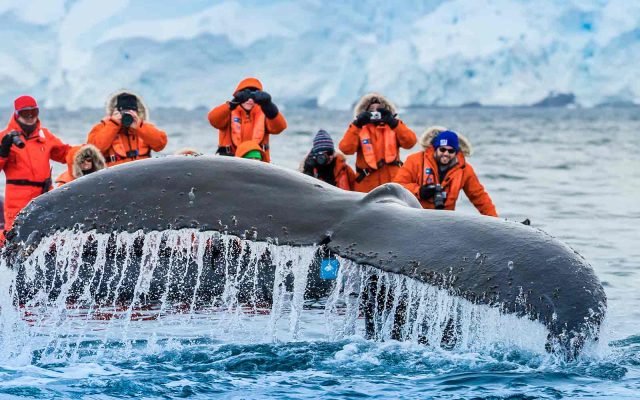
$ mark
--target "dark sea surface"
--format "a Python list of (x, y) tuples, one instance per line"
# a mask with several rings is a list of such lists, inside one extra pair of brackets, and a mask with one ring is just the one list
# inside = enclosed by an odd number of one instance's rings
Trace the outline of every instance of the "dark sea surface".
[[(545, 353), (499, 343), (476, 350), (444, 350), (411, 343), (366, 341), (359, 333), (334, 340), (327, 330), (327, 317), (320, 309), (311, 309), (302, 317), (298, 335), (264, 335), (266, 316), (252, 318), (238, 330), (221, 329), (227, 318), (221, 315), (168, 313), (157, 320), (86, 320), (77, 315), (60, 313), (57, 321), (40, 325), (26, 318), (15, 320), (23, 311), (14, 309), (8, 300), (9, 270), (0, 270), (0, 352), (0, 398), (171, 398), (175, 397), (234, 398), (640, 398), (640, 108), (555, 109), (551, 108), (463, 108), (455, 109), (403, 109), (400, 116), (419, 136), (429, 125), (442, 125), (464, 134), (474, 146), (474, 154), (468, 159), (495, 203), (500, 217), (517, 221), (529, 218), (533, 225), (567, 243), (587, 259), (603, 283), (608, 299), (608, 312), (599, 347), (570, 363)], [(290, 127), (271, 141), (273, 163), (295, 170), (310, 147), (313, 134), (320, 128), (327, 130), (337, 144), (350, 122), (351, 113), (322, 110), (284, 110)], [(214, 153), (218, 136), (206, 121), (206, 110), (152, 110), (152, 121), (169, 134), (169, 144), (160, 157), (184, 147), (193, 147), (206, 154)], [(102, 117), (100, 109), (74, 112), (42, 110), (41, 117), (45, 125), (65, 141), (75, 144), (83, 142), (92, 125)], [(478, 213), (462, 195), (456, 212), (468, 214)], [(55, 165), (54, 176), (67, 167)], [(428, 247), (428, 238), (414, 238)]]

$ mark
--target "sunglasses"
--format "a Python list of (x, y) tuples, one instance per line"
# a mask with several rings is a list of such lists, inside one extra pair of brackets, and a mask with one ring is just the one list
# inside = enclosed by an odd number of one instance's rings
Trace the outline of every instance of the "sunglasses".
[(17, 112), (20, 117), (28, 119), (38, 117), (39, 113), (39, 109), (37, 108), (32, 108), (34, 109), (29, 109), (21, 110)]
[(438, 151), (442, 153), (444, 153), (455, 154), (457, 151), (455, 149), (451, 148), (438, 147)]

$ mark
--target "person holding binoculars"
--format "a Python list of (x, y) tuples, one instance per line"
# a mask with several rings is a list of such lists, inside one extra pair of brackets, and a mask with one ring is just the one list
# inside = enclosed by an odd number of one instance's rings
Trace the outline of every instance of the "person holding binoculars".
[(217, 154), (228, 156), (234, 156), (239, 145), (247, 141), (253, 141), (259, 144), (266, 157), (263, 161), (270, 162), (269, 135), (281, 133), (287, 126), (285, 118), (279, 111), (277, 106), (272, 102), (271, 95), (263, 90), (263, 85), (258, 79), (249, 77), (241, 81), (235, 89), (232, 100), (224, 103), (212, 109), (208, 114), (208, 119), (211, 125), (219, 130), (219, 137)]
[(88, 135), (87, 143), (96, 146), (103, 154), (109, 167), (115, 165), (142, 159), (150, 158), (152, 150), (157, 152), (163, 150), (167, 143), (167, 134), (148, 122), (149, 114), (148, 109), (140, 96), (127, 91), (122, 91), (113, 95), (108, 99), (106, 109), (106, 117), (93, 127)]
[(409, 155), (405, 163), (392, 181), (402, 185), (414, 194), (425, 209), (435, 209), (454, 210), (461, 189), (463, 190), (474, 206), (484, 215), (498, 217), (494, 204), (477, 177), (471, 165), (466, 161), (465, 156), (471, 155), (471, 145), (465, 138), (443, 127), (431, 127), (426, 130), (421, 139), (424, 151)]
[[(6, 129), (0, 133), (0, 169), (4, 170), (6, 179), (4, 213), (5, 221), (5, 232), (10, 230), (17, 215), (32, 199), (50, 190), (52, 185), (50, 159), (64, 164), (70, 146), (64, 143), (46, 128), (42, 126), (39, 117), (39, 108), (35, 99), (30, 96), (21, 96), (14, 100), (14, 111)], [(4, 240), (3, 233), (0, 240)]]
[(346, 162), (345, 156), (341, 153), (335, 151), (333, 140), (329, 134), (324, 130), (319, 130), (313, 140), (313, 146), (309, 154), (304, 159), (302, 169), (303, 173), (345, 190), (353, 190), (354, 188), (356, 175), (352, 168)]
[(339, 150), (348, 155), (357, 153), (356, 162), (356, 175), (354, 191), (367, 192), (385, 183), (391, 182), (402, 164), (400, 159), (399, 148), (411, 149), (417, 141), (415, 133), (404, 124), (397, 116), (395, 106), (381, 94), (371, 93), (362, 97), (354, 109), (355, 118), (348, 128), (339, 144)]

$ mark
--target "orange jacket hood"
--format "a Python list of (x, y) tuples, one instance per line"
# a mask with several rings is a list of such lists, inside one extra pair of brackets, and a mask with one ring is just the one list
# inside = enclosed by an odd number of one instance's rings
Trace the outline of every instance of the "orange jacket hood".
[(260, 90), (264, 90), (262, 84), (258, 79), (253, 77), (249, 77), (242, 80), (237, 86), (234, 92), (234, 94), (246, 88), (255, 88)]
[(259, 144), (253, 141), (244, 141), (237, 147), (235, 155), (237, 157), (242, 157), (251, 151), (256, 150), (260, 152), (262, 157), (262, 161), (266, 161), (266, 154), (260, 146)]
[(72, 147), (67, 154), (66, 160), (69, 173), (75, 178), (78, 178), (84, 175), (80, 165), (85, 158), (92, 158), (94, 169), (96, 171), (106, 168), (106, 162), (104, 157), (97, 147), (90, 144), (86, 144)]

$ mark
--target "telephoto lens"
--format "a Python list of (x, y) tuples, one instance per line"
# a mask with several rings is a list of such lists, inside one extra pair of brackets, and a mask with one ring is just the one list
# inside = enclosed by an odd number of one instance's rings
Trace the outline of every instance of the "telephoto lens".
[(124, 113), (122, 116), (121, 122), (123, 126), (128, 127), (130, 127), (133, 123), (134, 119), (132, 115), (128, 113)]

